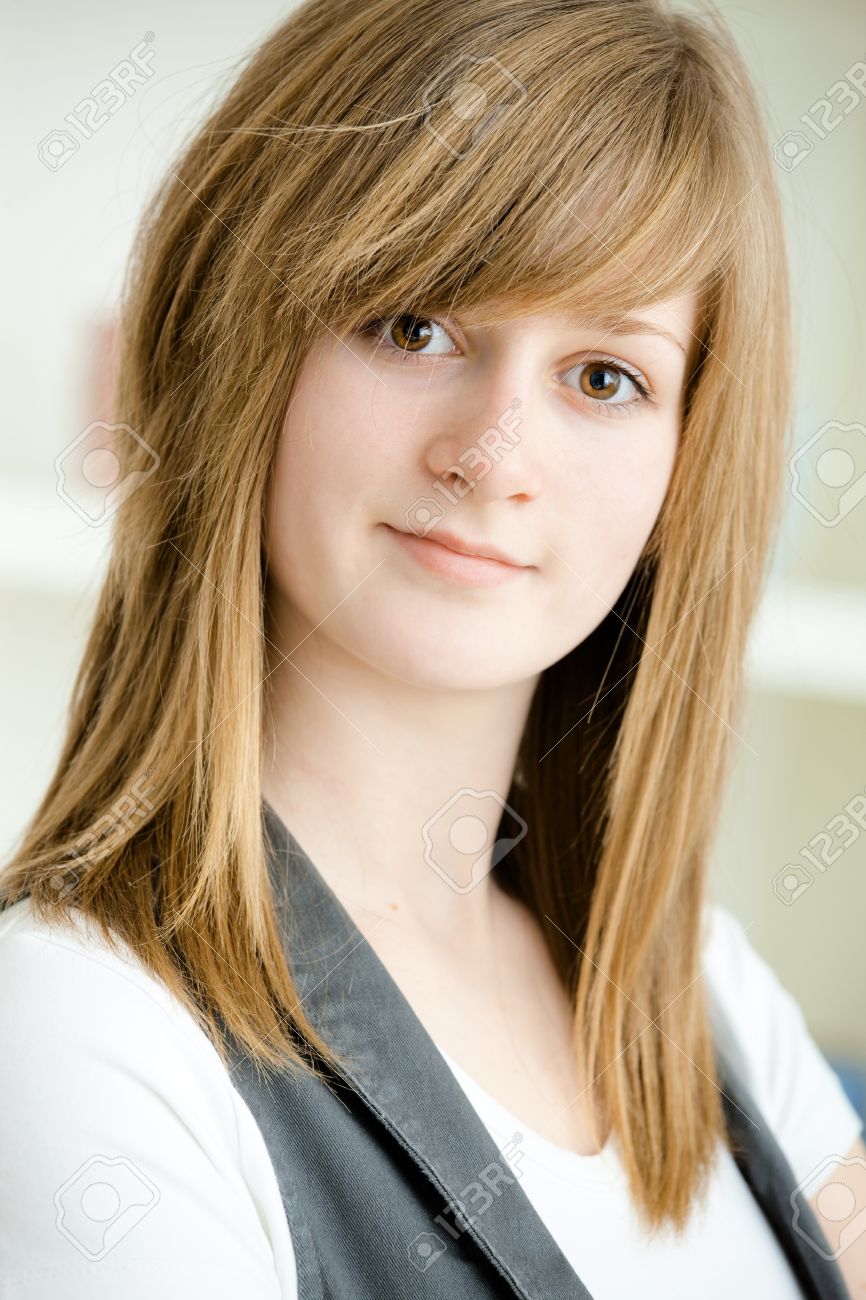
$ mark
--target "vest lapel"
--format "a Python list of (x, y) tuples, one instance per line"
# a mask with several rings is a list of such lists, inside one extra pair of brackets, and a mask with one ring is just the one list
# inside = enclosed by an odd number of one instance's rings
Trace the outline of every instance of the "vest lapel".
[[(393, 1133), (441, 1194), (444, 1220), (471, 1235), (521, 1300), (547, 1300), (556, 1295), (592, 1300), (589, 1290), (583, 1285), (526, 1196), (508, 1164), (409, 1003), (323, 878), (267, 801), (262, 801), (271, 846), (272, 882), (292, 971), (306, 1015), (327, 1042), (348, 1059), (345, 1077), (382, 1123)], [(432, 1222), (429, 1229), (448, 1242), (448, 1228)], [(463, 1219), (458, 1208), (462, 1201), (469, 1219)]]
[[(341, 1073), (369, 1109), (396, 1138), (442, 1197), (443, 1221), (430, 1223), (430, 1231), (446, 1239), (450, 1222), (473, 1238), (520, 1300), (546, 1300), (567, 1295), (575, 1300), (594, 1300), (544, 1224), (410, 1004), (304, 850), (266, 800), (262, 799), (271, 881), (288, 960), (305, 1013), (321, 1035), (347, 1062)], [(808, 1300), (846, 1300), (848, 1294), (836, 1263), (822, 1259), (793, 1228), (788, 1197), (796, 1183), (766, 1123), (740, 1080), (734, 1053), (725, 1051), (722, 1033), (716, 1039), (727, 1124), (735, 1143), (734, 1158), (777, 1237)], [(824, 1240), (806, 1205), (807, 1229), (816, 1241)]]
[[(724, 1111), (734, 1157), (743, 1176), (781, 1245), (804, 1296), (812, 1300), (850, 1300), (850, 1295), (837, 1262), (820, 1255), (811, 1242), (819, 1243), (829, 1251), (825, 1238), (808, 1202), (798, 1199), (797, 1219), (801, 1232), (794, 1230), (794, 1209), (791, 1197), (797, 1186), (796, 1179), (785, 1156), (743, 1082), (742, 1071), (733, 1065), (739, 1058), (738, 1049), (733, 1046), (730, 1028), (722, 1019), (721, 1009), (714, 1006)], [(722, 1051), (721, 1043), (731, 1043), (730, 1051)]]

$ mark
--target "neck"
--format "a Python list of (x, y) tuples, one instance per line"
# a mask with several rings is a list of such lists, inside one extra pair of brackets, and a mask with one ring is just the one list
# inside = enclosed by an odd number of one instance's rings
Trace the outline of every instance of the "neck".
[(403, 925), (455, 944), (489, 932), (497, 894), (495, 865), (510, 839), (519, 837), (522, 824), (506, 806), (520, 741), (538, 677), (490, 690), (456, 690), (420, 686), (384, 674), (316, 631), (306, 634), (294, 627), (290, 639), (269, 634), (275, 666), (268, 678), (269, 695), (263, 734), (261, 791), (346, 907), (381, 918), (399, 919)]

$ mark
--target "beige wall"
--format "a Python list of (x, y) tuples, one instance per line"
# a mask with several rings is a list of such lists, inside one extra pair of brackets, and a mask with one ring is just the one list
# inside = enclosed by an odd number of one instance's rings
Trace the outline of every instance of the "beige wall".
[[(716, 894), (750, 926), (749, 937), (797, 997), (816, 1036), (829, 1050), (866, 1055), (866, 829), (841, 835), (851, 846), (821, 874), (800, 853), (857, 792), (866, 793), (866, 499), (829, 527), (791, 495), (774, 569), (779, 594), (766, 635), (759, 689), (753, 690), (734, 779), (728, 793), (714, 860)], [(778, 168), (792, 263), (798, 354), (796, 440), (800, 447), (828, 422), (866, 425), (866, 243), (862, 236), (866, 195), (866, 65), (852, 73), (863, 85), (862, 101), (820, 141), (800, 119), (805, 113), (821, 126), (826, 109), (809, 110), (860, 60), (866, 62), (866, 12), (859, 3), (836, 0), (820, 5), (762, 0), (757, 5), (724, 9), (761, 87), (775, 137), (799, 128), (814, 147), (792, 171)], [(789, 862), (807, 868), (815, 880), (788, 906), (773, 892), (773, 879)], [(844, 446), (866, 476), (866, 431)], [(778, 627), (784, 608), (792, 614), (782, 633)], [(843, 89), (834, 90), (836, 104), (848, 99)]]

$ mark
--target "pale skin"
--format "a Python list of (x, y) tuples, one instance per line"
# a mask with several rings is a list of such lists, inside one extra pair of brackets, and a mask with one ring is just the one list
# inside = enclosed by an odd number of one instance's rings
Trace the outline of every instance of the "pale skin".
[[(290, 659), (272, 673), (261, 788), (381, 958), (433, 1039), (521, 1121), (552, 1141), (586, 1155), (596, 1150), (587, 1123), (591, 1091), (577, 1069), (571, 1044), (572, 1014), (535, 918), (499, 888), (488, 862), (502, 802), (488, 796), (469, 803), (490, 833), (471, 873), (445, 836), (435, 842), (436, 871), (425, 857), (424, 825), (448, 829), (448, 818), (471, 811), (454, 794), (467, 789), (507, 798), (531, 700), (541, 673), (585, 639), (611, 610), (639, 560), (664, 499), (678, 448), (684, 386), (695, 341), (698, 295), (690, 292), (592, 330), (560, 313), (525, 316), (494, 325), (477, 316), (391, 317), (369, 333), (323, 334), (304, 361), (286, 416), (266, 505), (272, 643)], [(446, 513), (426, 535), (445, 529), (467, 542), (497, 546), (525, 566), (500, 585), (462, 584), (421, 564), (386, 525), (412, 533), (406, 514), (419, 499), (437, 501)], [(479, 473), (477, 456), (466, 456), (486, 431), (509, 429), (505, 449)], [(860, 1286), (866, 1288), (866, 1262), (860, 1257)]]

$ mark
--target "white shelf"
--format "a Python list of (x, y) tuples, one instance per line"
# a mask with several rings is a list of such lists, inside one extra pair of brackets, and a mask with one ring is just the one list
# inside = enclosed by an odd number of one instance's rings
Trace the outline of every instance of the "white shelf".
[(56, 478), (46, 475), (45, 480), (7, 479), (0, 486), (0, 584), (5, 591), (37, 591), (56, 596), (78, 596), (101, 581), (110, 545), (110, 519), (98, 526), (89, 525), (56, 493)]
[(866, 704), (866, 588), (798, 582), (769, 585), (754, 627), (748, 660), (749, 681), (758, 690)]

